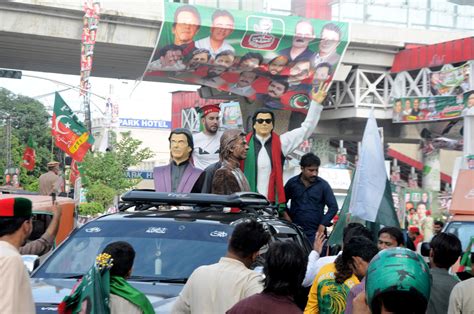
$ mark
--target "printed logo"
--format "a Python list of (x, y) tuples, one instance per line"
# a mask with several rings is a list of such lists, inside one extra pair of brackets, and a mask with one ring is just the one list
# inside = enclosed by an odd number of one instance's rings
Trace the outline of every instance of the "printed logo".
[(152, 233), (161, 234), (165, 234), (167, 232), (167, 228), (161, 227), (149, 227), (146, 231), (146, 233)]
[(210, 236), (213, 237), (217, 237), (224, 238), (228, 236), (228, 234), (224, 231), (214, 231), (210, 233)]
[(90, 233), (96, 233), (101, 232), (101, 228), (97, 227), (93, 227), (85, 229), (85, 232)]
[(310, 100), (308, 96), (304, 94), (295, 94), (297, 95), (293, 95), (290, 99), (290, 105), (292, 108), (303, 109), (307, 109), (309, 108)]

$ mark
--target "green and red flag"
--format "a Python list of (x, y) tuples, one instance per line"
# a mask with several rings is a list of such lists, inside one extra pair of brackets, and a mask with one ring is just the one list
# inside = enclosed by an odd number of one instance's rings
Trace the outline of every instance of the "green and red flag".
[(72, 159), (81, 162), (87, 152), (94, 143), (94, 139), (85, 126), (81, 123), (77, 117), (58, 93), (55, 93), (55, 99), (52, 123), (52, 134), (54, 137), (56, 146), (72, 157)]
[(28, 139), (27, 145), (24, 152), (21, 165), (23, 167), (29, 171), (31, 171), (34, 169), (35, 165), (36, 158), (35, 149), (36, 146), (31, 136), (31, 134)]

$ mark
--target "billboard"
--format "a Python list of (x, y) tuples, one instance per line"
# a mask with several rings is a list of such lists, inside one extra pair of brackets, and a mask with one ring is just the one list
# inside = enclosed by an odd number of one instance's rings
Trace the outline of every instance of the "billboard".
[(207, 86), (246, 97), (268, 108), (306, 112), (310, 102), (309, 94), (313, 88), (316, 92), (322, 82), (331, 81), (349, 42), (349, 23), (327, 21), (290, 16), (285, 17), (263, 13), (216, 9), (206, 7), (164, 2), (164, 19), (157, 44), (144, 75), (162, 77), (183, 82)]

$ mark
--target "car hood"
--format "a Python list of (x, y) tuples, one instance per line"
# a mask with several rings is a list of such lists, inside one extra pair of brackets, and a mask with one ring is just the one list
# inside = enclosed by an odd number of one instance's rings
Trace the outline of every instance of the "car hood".
[[(38, 279), (32, 278), (31, 281), (32, 288), (36, 309), (36, 313), (57, 313), (57, 307), (64, 297), (71, 294), (72, 288), (77, 284), (78, 280), (76, 279)], [(171, 313), (172, 306), (183, 287), (183, 284), (174, 284), (150, 282), (143, 283), (141, 282), (130, 282), (133, 286), (146, 295), (152, 304), (155, 310), (155, 313)]]

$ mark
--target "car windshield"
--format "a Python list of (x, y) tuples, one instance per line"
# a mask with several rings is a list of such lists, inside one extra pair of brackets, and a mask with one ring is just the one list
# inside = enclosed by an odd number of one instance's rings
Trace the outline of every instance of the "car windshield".
[(446, 229), (445, 232), (450, 233), (452, 233), (457, 236), (460, 240), (461, 241), (463, 250), (466, 250), (471, 238), (474, 234), (474, 222), (455, 222), (457, 221), (449, 223), (449, 224)]
[(82, 275), (93, 265), (95, 258), (104, 248), (108, 244), (115, 241), (125, 241), (131, 244), (136, 252), (131, 279), (148, 281), (161, 280), (179, 281), (187, 279), (196, 267), (217, 262), (226, 252), (228, 239), (234, 227), (225, 224), (209, 222), (183, 221), (178, 220), (124, 219), (125, 220), (96, 221), (89, 223), (73, 235), (49, 257), (33, 276), (37, 278), (73, 278)]

